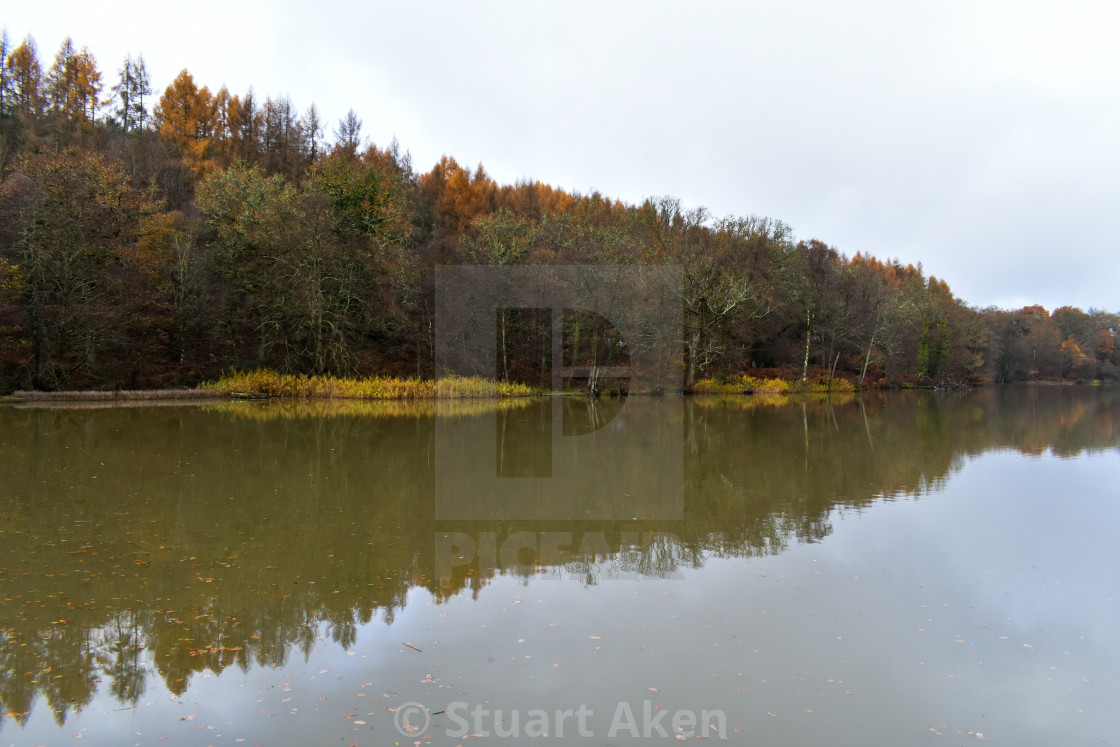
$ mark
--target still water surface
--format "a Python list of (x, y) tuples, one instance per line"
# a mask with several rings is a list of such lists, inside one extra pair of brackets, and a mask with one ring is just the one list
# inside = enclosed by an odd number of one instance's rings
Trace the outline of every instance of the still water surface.
[(1120, 662), (1117, 531), (1120, 515), (1120, 392), (1056, 387), (988, 390), (967, 394), (903, 393), (834, 400), (634, 398), (591, 406), (579, 400), (424, 405), (236, 403), (132, 408), (0, 408), (0, 744), (220, 745), (520, 743), (537, 734), (544, 743), (604, 745), (699, 738), (755, 745), (1119, 744)]

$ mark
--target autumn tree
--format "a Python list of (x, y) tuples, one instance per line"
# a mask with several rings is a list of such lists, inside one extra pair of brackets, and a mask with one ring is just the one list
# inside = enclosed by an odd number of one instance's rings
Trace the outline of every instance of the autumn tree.
[(220, 348), (218, 305), (214, 296), (211, 248), (200, 240), (198, 221), (187, 217), (178, 211), (153, 213), (143, 217), (137, 227), (138, 240), (132, 253), (138, 266), (143, 268), (152, 290), (134, 316), (144, 321), (149, 330), (142, 349), (149, 362), (145, 377), (166, 387), (181, 382), (194, 383), (208, 370), (212, 372), (219, 367), (215, 351)]
[(347, 284), (339, 293), (352, 293), (363, 300), (361, 304), (350, 302), (350, 324), (364, 325), (365, 331), (400, 332), (415, 345), (417, 357), (425, 339), (430, 343), (430, 328), (423, 323), (430, 317), (423, 289), (430, 286), (431, 269), (420, 262), (409, 240), (412, 231), (408, 177), (390, 153), (371, 147), (360, 156), (351, 155), (348, 149), (336, 148), (310, 167), (307, 174), (304, 191), (326, 211), (332, 241), (348, 267)]
[(28, 118), (36, 118), (42, 113), (41, 85), (42, 81), (42, 73), (35, 42), (31, 35), (27, 35), (21, 44), (7, 55), (6, 74), (7, 79), (9, 106), (12, 113)]
[(242, 161), (255, 164), (258, 159), (260, 147), (261, 116), (254, 91), (251, 87), (242, 97), (231, 96), (228, 102), (225, 118), (229, 131), (229, 155), (231, 162)]
[(165, 90), (153, 113), (153, 123), (161, 138), (196, 176), (204, 175), (210, 167), (210, 152), (214, 123), (214, 109), (212, 95), (207, 87), (198, 88), (189, 72), (185, 68)]
[[(783, 301), (791, 329), (798, 331), (803, 338), (799, 362), (801, 366), (801, 380), (806, 381), (811, 360), (814, 340), (821, 342), (821, 329), (828, 329), (832, 323), (831, 316), (836, 310), (835, 300), (841, 259), (836, 250), (819, 240), (815, 239), (808, 242), (799, 242), (785, 266), (783, 283), (785, 294)], [(833, 362), (821, 359), (827, 365)]]
[(857, 254), (851, 261), (849, 269), (854, 285), (854, 291), (857, 304), (856, 317), (853, 327), (853, 343), (858, 346), (857, 361), (859, 365), (857, 388), (864, 388), (869, 367), (874, 363), (881, 369), (894, 352), (895, 338), (892, 331), (898, 318), (898, 293), (902, 283), (898, 265), (888, 265), (868, 256)]
[(1091, 359), (1083, 353), (1076, 340), (1068, 338), (1061, 343), (1060, 349), (1062, 354), (1063, 374), (1064, 378), (1083, 378), (1091, 369), (1090, 364)]
[(102, 86), (102, 77), (92, 53), (86, 47), (79, 51), (75, 50), (72, 40), (67, 36), (56, 55), (54, 62), (45, 77), (45, 92), (48, 112), (54, 117), (59, 134), (65, 137), (71, 134), (74, 130), (95, 121), (97, 114), (104, 104), (100, 97)]
[(46, 73), (44, 84), (48, 111), (60, 118), (70, 120), (74, 118), (74, 97), (73, 89), (76, 82), (76, 69), (75, 60), (77, 53), (70, 37), (66, 37), (55, 56), (53, 64)]
[(710, 215), (703, 209), (684, 210), (677, 198), (663, 197), (649, 200), (642, 205), (641, 216), (647, 260), (653, 262), (680, 266), (683, 274), (682, 303), (684, 311), (684, 344), (686, 352), (685, 391), (693, 391), (699, 373), (724, 352), (713, 331), (753, 295), (750, 282), (734, 268), (720, 261), (720, 255), (735, 234), (743, 228), (732, 220), (721, 222), (722, 239), (729, 239), (721, 246), (708, 225)]
[[(474, 221), (471, 234), (464, 243), (465, 252), (469, 260), (475, 264), (501, 267), (519, 263), (524, 257), (536, 239), (537, 229), (535, 222), (515, 215), (506, 209), (493, 214), (479, 217)], [(503, 381), (509, 381), (507, 330), (511, 309), (500, 309), (499, 340)]]
[(489, 177), (480, 163), (473, 173), (454, 159), (444, 155), (429, 173), (421, 175), (419, 182), (422, 215), (421, 222), (426, 233), (441, 228), (461, 234), (478, 216), (493, 212), (497, 186)]
[(387, 275), (394, 262), (396, 247), (408, 237), (409, 223), (397, 176), (372, 163), (338, 152), (320, 162), (310, 172), (302, 194), (278, 175), (266, 175), (260, 168), (238, 165), (212, 175), (199, 187), (199, 203), (211, 242), (217, 247), (216, 264), (229, 287), (224, 326), (232, 332), (232, 343), (256, 337), (254, 364), (279, 364), (289, 369), (310, 372), (348, 372), (354, 367), (353, 342), (378, 325), (384, 325), (392, 300)]
[(5, 180), (0, 205), (14, 238), (6, 260), (21, 267), (26, 336), (29, 344), (29, 385), (49, 389), (97, 380), (98, 372), (112, 362), (102, 353), (117, 344), (123, 332), (119, 294), (140, 291), (121, 284), (122, 273), (128, 266), (127, 248), (135, 239), (135, 225), (140, 216), (151, 209), (133, 192), (123, 169), (92, 154), (70, 149), (55, 153), (26, 154), (17, 159), (14, 173)]
[(401, 180), (401, 175), (385, 163), (376, 150), (359, 157), (351, 156), (346, 151), (336, 150), (316, 164), (309, 174), (308, 188), (321, 193), (328, 198), (332, 219), (332, 229), (342, 241), (354, 244), (370, 255), (375, 255), (390, 246), (406, 241), (411, 231), (404, 185)]
[(302, 136), (301, 136), (299, 118), (289, 97), (284, 96), (276, 99), (267, 98), (262, 108), (261, 164), (271, 173), (279, 173), (293, 183), (297, 181), (303, 170), (304, 165), (301, 153)]
[(758, 216), (731, 216), (717, 221), (713, 227), (716, 258), (744, 292), (743, 298), (721, 319), (713, 323), (711, 335), (720, 354), (720, 360), (727, 368), (749, 365), (764, 323), (778, 309), (783, 271), (789, 261), (793, 243), (792, 229), (781, 221)]
[(228, 168), (235, 160), (232, 153), (234, 130), (231, 120), (231, 111), (234, 107), (236, 97), (231, 94), (226, 86), (222, 86), (214, 95), (212, 101), (212, 110), (213, 114), (212, 129), (211, 156), (219, 168)]
[(214, 173), (199, 184), (197, 202), (210, 241), (216, 249), (214, 261), (219, 275), (229, 286), (221, 322), (223, 335), (235, 356), (247, 344), (255, 348), (255, 354), (241, 362), (263, 365), (276, 362), (271, 355), (274, 349), (286, 349), (284, 306), (286, 280), (281, 260), (291, 252), (296, 227), (295, 220), (296, 192), (280, 176), (266, 176), (259, 168), (238, 165)]
[(440, 202), (440, 213), (447, 226), (461, 232), (478, 217), (493, 211), (493, 195), (497, 188), (480, 163), (472, 174), (467, 168), (458, 168), (453, 159), (449, 162), (457, 167), (450, 169)]
[(989, 368), (995, 381), (1008, 382), (1060, 377), (1064, 363), (1063, 358), (1061, 330), (1051, 319), (1049, 312), (1041, 306), (1032, 306), (1013, 311), (992, 310), (986, 313), (991, 339), (988, 349)]

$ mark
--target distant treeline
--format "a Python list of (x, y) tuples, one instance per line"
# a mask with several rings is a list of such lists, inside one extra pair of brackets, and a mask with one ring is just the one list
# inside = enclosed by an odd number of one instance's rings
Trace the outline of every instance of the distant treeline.
[[(422, 174), (394, 142), (386, 148), (367, 143), (352, 109), (328, 135), (314, 104), (301, 113), (287, 96), (272, 98), (200, 87), (185, 69), (163, 90), (153, 88), (142, 57), (127, 57), (115, 73), (104, 76), (91, 52), (66, 40), (47, 66), (30, 35), (17, 45), (4, 33), (0, 58), (0, 393), (19, 388), (139, 388), (192, 384), (227, 370), (264, 367), (293, 372), (433, 376), (434, 267), (444, 264), (675, 264), (683, 269), (680, 387), (689, 391), (698, 379), (752, 371), (806, 379), (836, 374), (863, 386), (918, 384), (951, 386), (1005, 381), (1120, 379), (1117, 313), (1071, 308), (975, 309), (954, 296), (947, 284), (914, 266), (840, 253), (820, 240), (800, 240), (779, 220), (754, 216), (717, 218), (664, 196), (633, 206), (603, 196), (569, 193), (532, 180), (499, 186), (480, 165), (472, 170), (447, 157)], [(502, 319), (503, 343), (495, 376), (535, 383), (549, 381), (548, 319), (530, 310), (508, 310)], [(564, 320), (565, 365), (601, 364), (618, 344), (604, 321), (573, 316)]]

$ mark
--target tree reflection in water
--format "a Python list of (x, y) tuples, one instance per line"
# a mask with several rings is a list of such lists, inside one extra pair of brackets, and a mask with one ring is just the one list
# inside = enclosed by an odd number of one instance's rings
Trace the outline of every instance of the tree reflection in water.
[[(706, 558), (766, 555), (828, 536), (832, 512), (933, 492), (971, 456), (998, 448), (1065, 457), (1118, 447), (1120, 399), (1112, 389), (1023, 387), (962, 394), (899, 393), (788, 401), (771, 397), (603, 400), (592, 406), (579, 399), (562, 402), (565, 434), (613, 427), (646, 434), (683, 428), (684, 512), (680, 521), (542, 522), (510, 521), (437, 521), (432, 507), (434, 418), (513, 417), (551, 404), (525, 400), (511, 402), (228, 404), (150, 408), (0, 408), (0, 450), (6, 463), (0, 493), (0, 702), (3, 712), (23, 724), (40, 696), (60, 723), (90, 702), (102, 681), (124, 706), (138, 703), (150, 676), (159, 676), (172, 693), (183, 694), (195, 673), (282, 663), (295, 653), (307, 658), (321, 634), (347, 649), (356, 643), (360, 626), (378, 618), (390, 624), (412, 588), (423, 587), (440, 602), (469, 588), (476, 596), (496, 574), (560, 574), (588, 584), (628, 574), (666, 577), (703, 564)], [(449, 534), (475, 542), (475, 554), (443, 565), (433, 548)], [(657, 473), (637, 478), (633, 490), (652, 489)]]

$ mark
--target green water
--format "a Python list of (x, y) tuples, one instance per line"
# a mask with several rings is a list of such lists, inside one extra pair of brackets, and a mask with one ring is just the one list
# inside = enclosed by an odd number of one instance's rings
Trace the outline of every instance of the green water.
[(1105, 389), (1053, 387), (986, 390), (967, 394), (905, 393), (826, 400), (704, 399), (561, 400), (423, 405), (232, 403), (151, 407), (0, 407), (0, 745), (68, 744), (79, 736), (96, 744), (378, 744), (543, 743), (605, 745), (702, 737), (751, 745), (1115, 744), (1120, 660), (1116, 527), (1120, 525), (1120, 393)]

